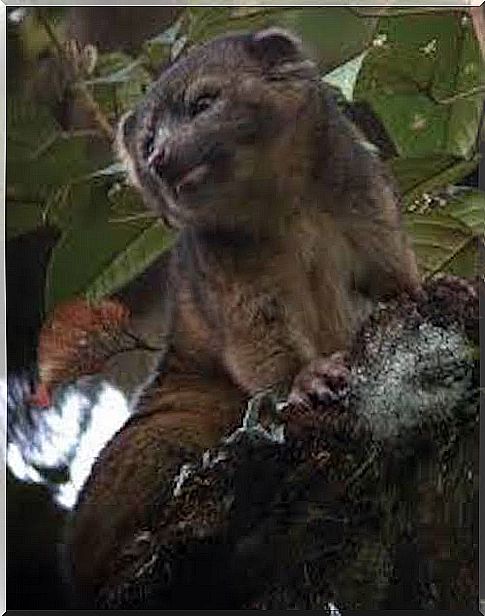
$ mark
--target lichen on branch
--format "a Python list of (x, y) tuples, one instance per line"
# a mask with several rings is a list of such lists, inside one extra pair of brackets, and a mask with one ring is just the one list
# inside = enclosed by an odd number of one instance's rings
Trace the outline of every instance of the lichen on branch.
[[(403, 299), (379, 308), (360, 331), (350, 352), (351, 384), (349, 394), (339, 401), (311, 408), (285, 405), (279, 394), (274, 396), (271, 426), (263, 416), (258, 426), (254, 401), (240, 430), (194, 464), (186, 465), (174, 479), (174, 491), (154, 522), (112, 566), (112, 576), (98, 597), (98, 607), (114, 609), (196, 608), (201, 609), (322, 609), (328, 613), (336, 609), (472, 609), (478, 596), (476, 551), (477, 547), (478, 379), (478, 360), (473, 350), (478, 341), (478, 307), (477, 286), (452, 277), (430, 282), (420, 300)], [(271, 393), (256, 401), (267, 406)]]

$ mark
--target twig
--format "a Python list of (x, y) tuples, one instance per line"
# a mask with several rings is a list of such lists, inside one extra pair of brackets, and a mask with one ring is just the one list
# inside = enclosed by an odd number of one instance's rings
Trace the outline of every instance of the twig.
[(109, 219), (109, 223), (121, 223), (132, 222), (146, 219), (157, 218), (157, 214), (148, 212), (146, 213), (141, 213), (119, 218), (115, 218)]
[(18, 192), (18, 186), (6, 186), (6, 192), (5, 197), (7, 202), (11, 202), (27, 204), (36, 204), (42, 202), (42, 197), (40, 196), (24, 195)]
[(62, 186), (50, 193), (45, 206), (42, 211), (42, 220), (44, 225), (47, 225), (49, 222), (49, 218), (51, 210), (55, 205), (58, 212), (60, 207), (64, 208), (69, 197), (71, 193), (71, 186), (68, 184)]
[[(91, 116), (98, 126), (101, 132), (111, 143), (114, 139), (114, 131), (109, 121), (103, 113), (98, 105), (85, 85), (81, 83), (74, 82), (70, 84), (70, 89), (77, 94), (77, 98), (80, 103)], [(75, 72), (72, 60), (68, 56), (62, 44), (59, 40), (47, 17), (41, 8), (38, 12), (39, 19), (56, 51), (62, 63), (67, 66)]]
[(91, 115), (98, 126), (100, 131), (110, 142), (110, 143), (114, 141), (115, 133), (110, 123), (99, 107), (99, 106), (85, 86), (80, 84), (73, 84), (73, 90), (78, 94), (78, 98), (82, 105)]
[(58, 55), (61, 59), (65, 59), (65, 51), (57, 36), (52, 27), (49, 20), (45, 14), (43, 9), (39, 8), (37, 14), (40, 22), (44, 28), (50, 40), (54, 46)]
[(60, 132), (56, 131), (46, 139), (34, 152), (29, 155), (29, 159), (32, 161), (38, 160), (37, 159), (51, 148), (57, 141), (60, 135)]

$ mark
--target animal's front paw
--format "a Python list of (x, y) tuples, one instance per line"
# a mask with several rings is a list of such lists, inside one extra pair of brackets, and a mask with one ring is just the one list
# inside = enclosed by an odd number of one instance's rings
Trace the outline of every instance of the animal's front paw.
[(345, 353), (339, 352), (327, 357), (317, 358), (311, 362), (298, 374), (293, 383), (288, 399), (289, 405), (303, 406), (312, 409), (332, 405), (345, 399), (349, 392), (350, 371)]

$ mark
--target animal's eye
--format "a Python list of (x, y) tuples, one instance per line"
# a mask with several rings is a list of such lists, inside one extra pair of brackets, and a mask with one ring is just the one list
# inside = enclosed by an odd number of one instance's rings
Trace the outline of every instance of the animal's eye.
[(190, 108), (190, 112), (192, 117), (202, 113), (208, 110), (214, 103), (218, 99), (218, 94), (212, 93), (214, 94), (203, 94), (199, 96), (191, 103)]
[(149, 137), (146, 142), (145, 145), (145, 151), (147, 154), (147, 156), (150, 156), (150, 154), (153, 154), (154, 146), (155, 148), (155, 140), (153, 137)]
[(145, 145), (145, 153), (147, 158), (150, 157), (154, 150), (154, 148), (155, 140), (153, 135), (152, 135), (146, 140)]

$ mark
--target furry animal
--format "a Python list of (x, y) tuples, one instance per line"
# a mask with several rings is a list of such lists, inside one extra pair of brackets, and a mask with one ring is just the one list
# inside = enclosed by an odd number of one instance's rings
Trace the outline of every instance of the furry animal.
[(326, 374), (321, 358), (346, 349), (357, 328), (375, 303), (401, 293), (416, 294), (419, 284), (415, 259), (400, 224), (399, 199), (384, 166), (366, 146), (356, 129), (344, 118), (299, 41), (286, 31), (270, 30), (220, 37), (190, 51), (164, 72), (140, 104), (121, 121), (118, 139), (119, 152), (148, 206), (180, 233), (165, 265), (164, 318), (166, 322), (166, 348), (158, 375), (142, 396), (134, 415), (101, 453), (79, 499), (70, 531), (69, 547), (73, 578), (84, 603), (91, 606), (98, 592), (116, 573), (112, 567), (113, 558), (133, 544), (133, 537), (151, 527), (164, 500), (173, 491), (172, 481), (182, 463), (197, 457), (238, 425), (246, 399), (260, 391), (273, 386), (285, 386), (300, 401), (327, 395), (343, 374)]

